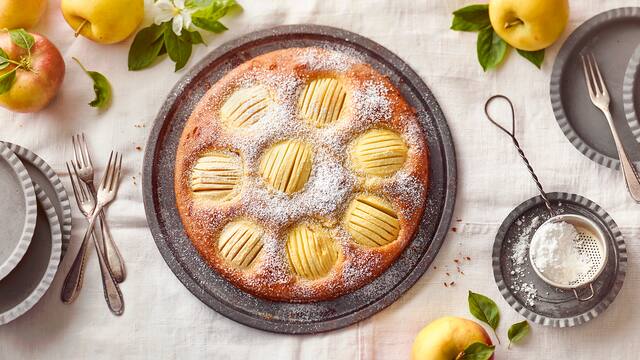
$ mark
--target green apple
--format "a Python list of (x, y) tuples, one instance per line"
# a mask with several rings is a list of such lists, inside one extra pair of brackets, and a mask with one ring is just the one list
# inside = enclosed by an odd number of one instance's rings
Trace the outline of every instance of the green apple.
[(143, 19), (144, 13), (144, 0), (62, 0), (61, 5), (62, 14), (67, 22), (77, 35), (81, 35), (99, 43), (108, 44), (116, 43), (122, 41), (130, 36), (137, 28)]
[(546, 48), (555, 42), (561, 35), (567, 23), (569, 14), (569, 7), (568, 0), (490, 0), (489, 7), (489, 15), (492, 26), (497, 34), (504, 40), (515, 48), (528, 51), (536, 51)]
[(58, 49), (47, 39), (40, 35), (31, 33), (35, 41), (29, 51), (18, 46), (12, 42), (8, 33), (4, 30), (0, 35), (0, 46), (12, 61), (21, 64), (19, 67), (12, 63), (0, 72), (0, 76), (15, 70), (15, 79), (10, 89), (0, 95), (0, 105), (16, 112), (36, 112), (46, 107), (57, 94), (63, 80), (65, 72), (65, 63)]
[(473, 321), (456, 317), (442, 317), (432, 322), (422, 329), (414, 341), (411, 360), (453, 360), (470, 345), (477, 342), (481, 342), (487, 345), (492, 345), (491, 339), (483, 327)]
[(0, 0), (0, 29), (30, 28), (37, 24), (45, 10), (47, 5), (47, 0)]

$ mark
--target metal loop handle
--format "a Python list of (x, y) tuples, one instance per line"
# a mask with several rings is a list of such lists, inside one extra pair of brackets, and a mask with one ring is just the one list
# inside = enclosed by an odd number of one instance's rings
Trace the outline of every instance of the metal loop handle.
[(595, 296), (595, 292), (592, 283), (589, 283), (590, 294), (589, 296), (585, 298), (581, 298), (578, 294), (577, 290), (576, 289), (572, 289), (575, 297), (577, 300), (582, 302), (587, 301), (591, 299)]
[[(513, 142), (533, 179), (534, 180), (546, 207), (553, 217), (557, 213), (552, 209), (551, 204), (544, 190), (542, 185), (525, 155), (515, 135), (515, 112), (513, 104), (509, 98), (500, 94), (491, 96), (486, 102), (484, 109), (486, 115), (489, 121), (509, 136)], [(508, 130), (493, 119), (488, 110), (490, 103), (496, 99), (503, 99), (508, 103), (511, 111), (511, 131)]]

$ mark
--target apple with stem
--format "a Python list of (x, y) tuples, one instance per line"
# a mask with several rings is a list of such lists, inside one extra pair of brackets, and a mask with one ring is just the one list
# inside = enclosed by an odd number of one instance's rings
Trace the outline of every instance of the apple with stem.
[(482, 343), (486, 345), (492, 345), (491, 338), (482, 326), (473, 321), (456, 317), (442, 317), (430, 323), (420, 331), (415, 340), (413, 346), (411, 360), (455, 360), (471, 345), (475, 343)]
[(33, 33), (28, 33), (22, 29), (0, 31), (0, 105), (16, 112), (36, 112), (47, 106), (58, 93), (65, 74), (65, 63), (59, 51), (48, 39), (41, 35)]

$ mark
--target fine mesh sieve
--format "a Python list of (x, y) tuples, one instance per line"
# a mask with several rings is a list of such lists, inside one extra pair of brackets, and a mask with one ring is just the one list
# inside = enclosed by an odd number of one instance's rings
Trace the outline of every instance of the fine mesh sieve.
[[(531, 252), (528, 252), (532, 267), (538, 276), (549, 285), (563, 289), (572, 289), (575, 296), (580, 302), (590, 300), (595, 294), (592, 283), (602, 272), (607, 262), (607, 249), (606, 238), (598, 225), (584, 216), (573, 214), (558, 214), (551, 204), (539, 180), (520, 145), (515, 135), (515, 112), (513, 104), (505, 95), (494, 95), (486, 101), (484, 110), (488, 120), (511, 138), (521, 158), (524, 162), (538, 189), (546, 207), (551, 216), (536, 232), (547, 223), (564, 221), (573, 225), (579, 233), (575, 242), (579, 243), (578, 250), (580, 255), (589, 259), (592, 265), (589, 270), (578, 276), (576, 280), (566, 284), (560, 284), (546, 277), (536, 266), (531, 257)], [(508, 103), (511, 114), (511, 130), (507, 129), (498, 123), (489, 113), (489, 106), (495, 99), (503, 99)], [(581, 298), (578, 293), (578, 289), (588, 285), (591, 293), (588, 297)], [(536, 239), (535, 232), (532, 239)]]
[[(564, 221), (574, 226), (578, 233), (576, 239), (574, 239), (579, 255), (587, 259), (590, 265), (589, 269), (584, 272), (578, 273), (576, 279), (568, 283), (559, 283), (550, 279), (538, 269), (533, 257), (532, 252), (529, 252), (529, 257), (532, 267), (537, 275), (544, 281), (550, 285), (563, 289), (572, 289), (577, 300), (584, 301), (591, 299), (595, 294), (592, 284), (603, 271), (607, 262), (608, 251), (606, 238), (600, 227), (593, 221), (583, 216), (574, 214), (562, 214), (554, 216), (541, 225), (538, 230), (549, 223)], [(578, 295), (578, 288), (589, 286), (590, 292), (589, 296), (582, 298)], [(542, 238), (534, 235), (529, 248), (535, 247), (535, 242)]]

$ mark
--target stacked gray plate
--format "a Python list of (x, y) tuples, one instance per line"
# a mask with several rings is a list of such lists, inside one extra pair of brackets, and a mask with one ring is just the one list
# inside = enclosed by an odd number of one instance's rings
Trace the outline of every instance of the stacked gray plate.
[(71, 209), (65, 189), (57, 175), (46, 162), (29, 150), (14, 144), (0, 142), (0, 186), (4, 190), (0, 195), (0, 226), (3, 230), (0, 234), (0, 325), (5, 324), (24, 314), (38, 302), (50, 286), (57, 271), (60, 260), (67, 248), (71, 233)]

